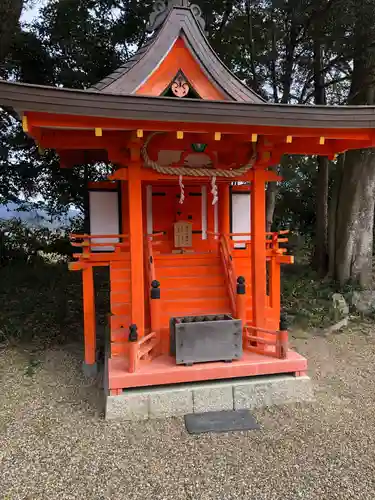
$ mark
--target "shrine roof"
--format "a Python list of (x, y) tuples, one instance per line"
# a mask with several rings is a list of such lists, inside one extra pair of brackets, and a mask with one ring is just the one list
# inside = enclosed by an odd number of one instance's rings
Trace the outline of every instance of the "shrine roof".
[[(135, 124), (143, 121), (145, 130), (156, 130), (159, 123), (174, 123), (183, 128), (183, 124), (207, 124), (224, 130), (225, 126), (248, 126), (309, 129), (375, 129), (375, 106), (316, 106), (267, 103), (234, 76), (218, 57), (207, 41), (204, 31), (204, 23), (199, 6), (190, 4), (189, 0), (156, 0), (148, 26), (151, 36), (139, 51), (120, 68), (89, 90), (78, 90), (9, 82), (0, 79), (0, 106), (14, 110), (20, 116), (33, 112), (57, 116), (59, 122), (63, 123), (66, 114), (78, 122), (98, 118), (130, 121)], [(169, 55), (174, 61), (176, 41), (195, 59), (194, 64), (198, 64), (203, 76), (217, 91), (208, 93), (206, 99), (166, 97), (138, 91), (146, 81), (150, 82)], [(220, 100), (210, 100), (212, 95), (221, 95)]]
[(171, 97), (153, 97), (137, 95), (121, 95), (97, 91), (77, 90), (0, 81), (0, 106), (12, 108), (20, 115), (26, 112), (36, 112), (60, 115), (72, 115), (78, 118), (95, 117), (151, 122), (204, 123), (217, 125), (219, 130), (221, 125), (248, 125), (302, 128), (375, 129), (375, 106), (320, 106), (224, 101), (214, 101), (194, 99), (179, 99)]
[(178, 38), (182, 39), (189, 51), (196, 60), (210, 82), (223, 93), (225, 99), (239, 101), (258, 103), (264, 102), (262, 98), (250, 89), (227, 68), (210, 45), (204, 33), (204, 22), (200, 8), (196, 4), (191, 5), (188, 0), (168, 0), (167, 4), (160, 0), (155, 3), (153, 12), (150, 17), (148, 29), (152, 34), (142, 47), (122, 66), (91, 88), (102, 92), (118, 94), (135, 94), (159, 66), (168, 54)]

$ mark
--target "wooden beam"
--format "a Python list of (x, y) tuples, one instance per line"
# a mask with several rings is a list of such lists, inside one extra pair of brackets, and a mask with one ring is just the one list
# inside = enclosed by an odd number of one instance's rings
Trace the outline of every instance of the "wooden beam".
[[(97, 127), (104, 129), (131, 131), (139, 129), (146, 131), (168, 131), (175, 132), (179, 131), (195, 133), (215, 133), (217, 130), (217, 124), (213, 123), (195, 123), (160, 121), (136, 120), (128, 120), (100, 117), (89, 117), (74, 115), (58, 115), (47, 113), (29, 112), (27, 113), (29, 124), (36, 127), (45, 127), (49, 128), (58, 127), (87, 130)], [(228, 124), (220, 125), (221, 134), (242, 134), (247, 135), (249, 142), (256, 135), (274, 135), (284, 137), (288, 135), (295, 137), (321, 137), (339, 139), (370, 140), (374, 135), (372, 130), (368, 128), (359, 129), (341, 128), (320, 128), (272, 126), (258, 126), (253, 124), (247, 125)]]
[(256, 327), (264, 328), (267, 326), (266, 317), (266, 296), (267, 292), (266, 269), (266, 248), (265, 244), (266, 236), (266, 219), (265, 215), (266, 209), (266, 194), (265, 190), (266, 174), (265, 170), (261, 168), (255, 168), (252, 186), (251, 203), (251, 228), (250, 228), (252, 243), (251, 247), (252, 251), (251, 261), (252, 271), (253, 324)]
[(88, 189), (91, 190), (114, 190), (118, 189), (118, 184), (117, 182), (105, 181), (93, 181), (88, 183)]
[(95, 306), (95, 297), (94, 286), (93, 271), (92, 266), (82, 270), (83, 288), (83, 301), (84, 323), (84, 360), (86, 365), (94, 365), (96, 362), (96, 329)]
[[(178, 180), (178, 175), (167, 175), (161, 174), (151, 169), (142, 168), (140, 172), (140, 179), (143, 181), (155, 181)], [(107, 178), (112, 181), (117, 180), (128, 180), (130, 168), (120, 168)], [(244, 181), (251, 182), (253, 178), (253, 171), (249, 170), (247, 173), (240, 177), (231, 179), (232, 180), (239, 180)], [(209, 177), (184, 176), (184, 181), (191, 181), (202, 182), (203, 179), (209, 179)], [(275, 174), (272, 172), (266, 172), (265, 175), (268, 176), (270, 181), (276, 180), (280, 180), (280, 178), (275, 178)], [(229, 183), (228, 178), (217, 177), (217, 183), (224, 182)], [(223, 168), (227, 168), (224, 165)]]
[(142, 191), (141, 168), (141, 162), (135, 149), (132, 153), (133, 161), (129, 166), (128, 179), (129, 219), (130, 245), (131, 265), (131, 313), (132, 323), (137, 325), (139, 335), (143, 337), (145, 329), (145, 306), (144, 302), (145, 298), (144, 285), (144, 263), (143, 259), (144, 247), (143, 228), (142, 205)]

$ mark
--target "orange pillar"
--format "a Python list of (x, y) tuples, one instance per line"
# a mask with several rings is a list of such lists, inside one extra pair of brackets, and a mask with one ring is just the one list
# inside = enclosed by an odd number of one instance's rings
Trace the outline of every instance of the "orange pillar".
[(145, 302), (144, 283), (144, 245), (143, 230), (142, 207), (141, 165), (140, 160), (130, 162), (128, 169), (128, 174), (129, 178), (128, 183), (129, 215), (130, 254), (131, 260), (131, 320), (133, 324), (137, 325), (139, 336), (143, 337), (145, 328), (144, 321)]
[(266, 272), (266, 219), (265, 215), (266, 207), (266, 195), (265, 188), (266, 172), (262, 167), (254, 168), (254, 178), (252, 183), (251, 198), (251, 254), (252, 276), (252, 292), (253, 314), (253, 325), (264, 329), (266, 325)]
[(83, 370), (86, 376), (93, 376), (97, 374), (96, 353), (96, 328), (95, 305), (95, 294), (94, 289), (93, 268), (89, 266), (82, 271), (83, 287), (83, 301), (84, 323), (84, 357)]
[(230, 234), (230, 187), (228, 183), (224, 183), (219, 185), (219, 232), (223, 234)]

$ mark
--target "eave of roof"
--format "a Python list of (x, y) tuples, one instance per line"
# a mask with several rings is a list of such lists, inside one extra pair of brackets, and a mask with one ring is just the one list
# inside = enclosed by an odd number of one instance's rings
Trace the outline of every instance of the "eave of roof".
[(248, 125), (318, 129), (316, 128), (355, 129), (375, 129), (375, 106), (315, 106), (225, 101), (205, 101), (193, 99), (181, 99), (165, 97), (150, 97), (135, 95), (117, 95), (94, 91), (76, 90), (0, 81), (0, 106), (12, 108), (19, 114), (27, 112), (41, 112), (62, 115), (76, 115), (82, 117), (100, 117), (139, 121), (158, 121), (186, 123), (206, 123), (219, 125)]
[(179, 36), (182, 37), (209, 80), (231, 100), (260, 103), (265, 101), (242, 82), (224, 65), (210, 45), (201, 27), (195, 18), (192, 10), (188, 7), (173, 7), (166, 20), (156, 33), (121, 67), (93, 87), (94, 89), (108, 93), (125, 94), (133, 94), (157, 68), (160, 63), (166, 56)]

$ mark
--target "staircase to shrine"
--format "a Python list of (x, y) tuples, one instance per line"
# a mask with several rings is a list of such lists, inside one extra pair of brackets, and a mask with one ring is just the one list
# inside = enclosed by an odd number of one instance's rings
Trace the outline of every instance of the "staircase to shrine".
[[(168, 350), (169, 334), (169, 322), (171, 317), (231, 314), (231, 308), (222, 265), (219, 255), (212, 253), (195, 253), (193, 254), (167, 254), (154, 256), (155, 276), (160, 283), (161, 293), (161, 306), (160, 325), (164, 352)], [(131, 320), (131, 281), (130, 258), (129, 254), (123, 254), (123, 260), (110, 262), (110, 308), (111, 354), (115, 356), (127, 353), (127, 342)]]
[(161, 311), (160, 325), (163, 331), (169, 332), (169, 321), (171, 317), (192, 316), (232, 313), (221, 262), (219, 255), (212, 253), (195, 253), (193, 254), (161, 255), (155, 256), (155, 272), (161, 288)]
[(124, 354), (127, 350), (127, 341), (129, 333), (129, 326), (131, 323), (131, 281), (130, 254), (123, 254), (123, 260), (119, 261), (114, 261), (110, 263), (110, 320), (111, 355), (117, 355)]

